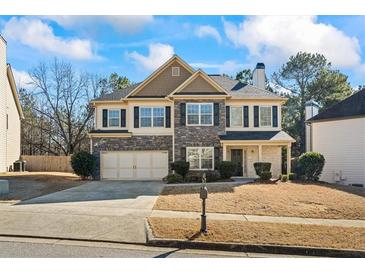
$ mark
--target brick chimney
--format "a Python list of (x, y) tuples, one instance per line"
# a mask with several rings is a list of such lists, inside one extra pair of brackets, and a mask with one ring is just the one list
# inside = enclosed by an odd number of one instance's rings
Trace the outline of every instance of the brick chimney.
[(256, 67), (253, 72), (253, 85), (261, 89), (265, 89), (266, 85), (265, 65), (264, 63), (263, 63), (257, 63)]

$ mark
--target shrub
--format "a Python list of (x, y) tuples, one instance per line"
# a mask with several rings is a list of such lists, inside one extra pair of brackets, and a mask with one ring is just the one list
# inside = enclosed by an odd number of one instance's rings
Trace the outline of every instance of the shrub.
[(300, 173), (298, 174), (303, 176), (305, 180), (316, 181), (318, 181), (323, 169), (325, 162), (323, 155), (317, 152), (306, 152), (299, 157), (298, 166), (297, 168), (299, 172)]
[(182, 183), (184, 181), (183, 177), (179, 174), (175, 173), (176, 174), (168, 174), (164, 179), (165, 182), (166, 180), (168, 184), (178, 183)]
[(204, 172), (206, 175), (206, 181), (209, 182), (213, 182), (217, 181), (221, 178), (220, 173), (216, 170), (208, 170), (204, 171), (189, 171), (184, 181), (191, 182), (201, 183)]
[(288, 178), (290, 180), (295, 180), (296, 178), (296, 174), (294, 173), (289, 173)]
[(206, 178), (207, 182), (213, 182), (217, 181), (221, 178), (220, 174), (218, 170), (209, 170), (205, 172), (206, 174)]
[(279, 179), (283, 182), (287, 182), (288, 178), (288, 176), (284, 174), (280, 176), (282, 177)]
[(269, 171), (262, 171), (260, 175), (260, 179), (263, 180), (270, 180), (272, 177), (272, 173)]
[(230, 161), (220, 161), (222, 162), (218, 163), (217, 168), (220, 174), (220, 177), (223, 179), (229, 179), (234, 175), (234, 171), (235, 173), (237, 167), (236, 164)]
[(71, 156), (71, 165), (75, 173), (83, 179), (85, 179), (89, 177), (94, 175), (96, 165), (96, 161), (95, 157), (91, 154), (85, 151), (81, 151), (76, 153)]
[(195, 183), (201, 182), (202, 178), (202, 175), (200, 173), (196, 172), (189, 172), (186, 176), (185, 181), (188, 182), (197, 182)]
[(255, 162), (254, 165), (255, 170), (257, 175), (260, 177), (261, 177), (261, 173), (264, 172), (270, 172), (271, 167), (271, 163), (267, 162)]
[(188, 163), (190, 162), (182, 161), (176, 161), (172, 163), (171, 164), (171, 169), (175, 171), (178, 175), (179, 174), (185, 179), (186, 176), (189, 171), (190, 164)]

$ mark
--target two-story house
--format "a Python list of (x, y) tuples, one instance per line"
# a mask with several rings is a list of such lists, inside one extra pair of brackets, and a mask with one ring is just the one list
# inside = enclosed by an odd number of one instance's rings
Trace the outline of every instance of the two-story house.
[[(95, 129), (90, 132), (91, 150), (97, 159), (97, 176), (102, 179), (144, 180), (160, 179), (167, 175), (169, 170), (169, 163), (179, 160), (189, 161), (191, 170), (212, 170), (220, 160), (230, 160), (238, 164), (237, 176), (256, 177), (253, 163), (260, 161), (272, 162), (272, 172), (275, 177), (281, 174), (282, 148), (287, 147), (287, 158), (290, 159), (291, 144), (295, 140), (281, 130), (281, 107), (287, 100), (265, 89), (265, 65), (259, 62), (253, 73), (253, 85), (244, 84), (223, 75), (208, 75), (202, 70), (196, 70), (176, 55), (175, 55), (142, 82), (93, 100), (91, 103), (95, 109)], [(290, 161), (288, 161), (288, 170), (290, 170)]]

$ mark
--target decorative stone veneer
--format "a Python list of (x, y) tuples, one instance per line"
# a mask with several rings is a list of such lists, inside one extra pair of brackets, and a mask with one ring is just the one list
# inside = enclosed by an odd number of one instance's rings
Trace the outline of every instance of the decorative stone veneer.
[(100, 151), (127, 151), (150, 150), (168, 150), (169, 162), (172, 162), (172, 136), (133, 136), (129, 138), (92, 138), (93, 150), (93, 154), (96, 158), (96, 171), (95, 178), (100, 180)]
[[(182, 159), (181, 150), (182, 147), (221, 147), (220, 140), (218, 135), (225, 133), (225, 100), (200, 100), (175, 100), (174, 111), (174, 123), (175, 145), (175, 161)], [(220, 121), (219, 126), (187, 126), (189, 125), (181, 126), (180, 123), (180, 103), (198, 103), (200, 102), (209, 103), (219, 103), (219, 111)], [(223, 152), (221, 148), (220, 149), (219, 161), (223, 159)]]

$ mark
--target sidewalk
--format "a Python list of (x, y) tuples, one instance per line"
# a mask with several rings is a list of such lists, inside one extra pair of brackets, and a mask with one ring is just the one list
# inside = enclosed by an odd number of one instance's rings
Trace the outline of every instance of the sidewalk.
[[(312, 218), (290, 217), (263, 216), (253, 215), (228, 214), (220, 213), (207, 213), (207, 219), (218, 220), (232, 220), (237, 221), (260, 222), (289, 223), (294, 224), (300, 224), (323, 225), (335, 226), (348, 227), (356, 227), (365, 228), (365, 220), (358, 220), (336, 219), (318, 219)], [(185, 212), (175, 211), (153, 210), (150, 217), (175, 218), (200, 218), (200, 212)]]

